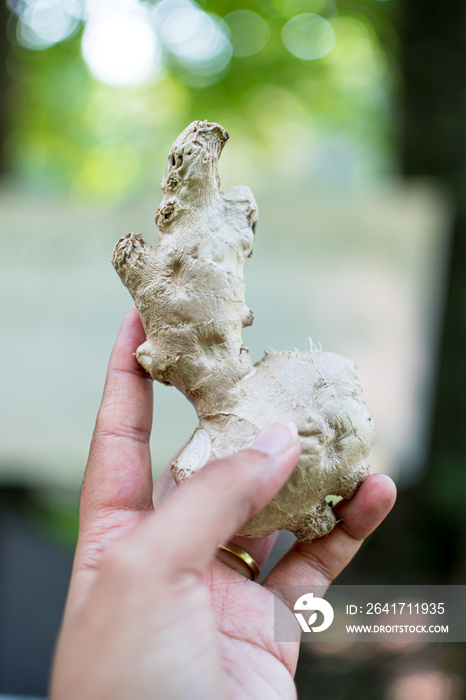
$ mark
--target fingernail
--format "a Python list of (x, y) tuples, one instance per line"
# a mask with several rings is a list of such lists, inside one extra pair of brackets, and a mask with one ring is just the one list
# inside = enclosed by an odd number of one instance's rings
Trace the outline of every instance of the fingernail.
[(296, 425), (290, 421), (280, 423), (275, 423), (269, 426), (260, 433), (254, 440), (249, 447), (253, 449), (269, 455), (276, 455), (282, 453), (292, 445), (298, 437), (298, 431)]

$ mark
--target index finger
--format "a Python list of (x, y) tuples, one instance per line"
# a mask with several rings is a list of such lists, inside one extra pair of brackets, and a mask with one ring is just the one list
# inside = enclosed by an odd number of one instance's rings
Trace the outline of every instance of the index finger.
[(147, 510), (152, 506), (152, 474), (149, 442), (152, 424), (152, 380), (139, 364), (133, 354), (137, 348), (145, 339), (145, 333), (136, 308), (132, 308), (125, 316), (110, 358), (102, 401), (97, 418), (84, 479), (81, 502), (82, 519), (86, 521), (102, 509)]
[(145, 339), (145, 333), (135, 307), (127, 313), (121, 327), (110, 359), (103, 396), (92, 441), (81, 494), (79, 535), (66, 610), (66, 615), (71, 615), (79, 610), (95, 577), (102, 554), (108, 545), (133, 528), (152, 506), (152, 475), (149, 442), (152, 420), (152, 382), (133, 355), (136, 349)]

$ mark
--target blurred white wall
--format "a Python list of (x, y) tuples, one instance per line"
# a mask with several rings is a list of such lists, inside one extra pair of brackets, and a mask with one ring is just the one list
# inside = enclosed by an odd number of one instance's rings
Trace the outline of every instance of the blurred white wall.
[[(313, 193), (309, 187), (284, 180), (263, 192), (256, 190), (260, 213), (253, 258), (246, 261), (246, 301), (256, 314), (254, 324), (242, 337), (257, 361), (266, 349), (309, 349), (309, 339), (326, 350), (341, 353), (358, 363), (367, 403), (377, 427), (377, 442), (371, 461), (373, 468), (411, 479), (422, 459), (428, 421), (431, 382), (442, 300), (449, 212), (446, 203), (432, 185), (393, 185), (355, 197), (334, 193)], [(153, 215), (160, 200), (159, 194), (109, 210), (86, 208), (73, 202), (7, 189), (0, 191), (0, 355), (0, 481), (55, 487), (79, 487), (110, 353), (122, 316), (132, 302), (109, 262), (114, 244), (126, 231), (142, 231), (146, 239), (155, 245), (157, 238)], [(197, 423), (193, 409), (175, 389), (156, 385), (154, 431), (152, 441), (154, 470), (158, 472), (190, 435)]]

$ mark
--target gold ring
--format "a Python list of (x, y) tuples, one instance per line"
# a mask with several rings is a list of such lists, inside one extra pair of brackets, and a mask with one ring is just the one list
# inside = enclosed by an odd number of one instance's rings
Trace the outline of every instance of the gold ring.
[[(231, 543), (218, 545), (218, 549), (237, 558), (246, 566), (248, 571), (250, 574), (250, 580), (256, 582), (260, 582), (260, 567), (251, 555), (239, 547)], [(222, 561), (228, 565), (228, 562), (223, 557), (219, 557)]]

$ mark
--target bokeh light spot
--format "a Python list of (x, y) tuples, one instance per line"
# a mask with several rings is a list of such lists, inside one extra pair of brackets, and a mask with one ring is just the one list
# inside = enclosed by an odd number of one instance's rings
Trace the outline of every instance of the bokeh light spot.
[(269, 40), (270, 36), (270, 29), (266, 21), (258, 14), (249, 10), (236, 10), (223, 17), (231, 31), (231, 35), (230, 39), (233, 49), (233, 55), (242, 58), (252, 56), (258, 53), (265, 47)]
[(318, 14), (310, 13), (304, 13), (294, 17), (287, 22), (282, 29), (282, 41), (287, 50), (293, 55), (304, 60), (317, 60), (327, 55), (335, 47), (335, 34), (329, 22)]
[(190, 0), (162, 0), (155, 6), (153, 15), (155, 28), (167, 52), (171, 54), (182, 69), (181, 76), (184, 82), (193, 86), (204, 86), (216, 82), (219, 76), (223, 77), (223, 73), (229, 65), (232, 55), (232, 48), (223, 25), (219, 17), (211, 13), (206, 13), (195, 3)]
[(331, 19), (331, 25), (334, 31), (336, 39), (336, 45), (326, 60), (337, 69), (340, 79), (347, 85), (363, 87), (381, 80), (386, 70), (376, 37), (371, 28), (363, 19), (358, 19), (354, 17), (343, 16)]
[(82, 40), (82, 50), (83, 56), (90, 70), (98, 80), (113, 86), (123, 86), (140, 84), (150, 78), (154, 79), (161, 74), (163, 60), (162, 49), (145, 10), (139, 3), (134, 2), (107, 12), (89, 18)]
[(390, 688), (387, 696), (387, 700), (461, 700), (463, 684), (458, 676), (438, 670), (427, 670), (404, 675), (397, 679)]
[(17, 10), (19, 17), (17, 28), (17, 40), (26, 48), (39, 50), (48, 48), (56, 43), (63, 41), (74, 33), (78, 27), (82, 18), (82, 7), (79, 0), (29, 0), (20, 5)]

